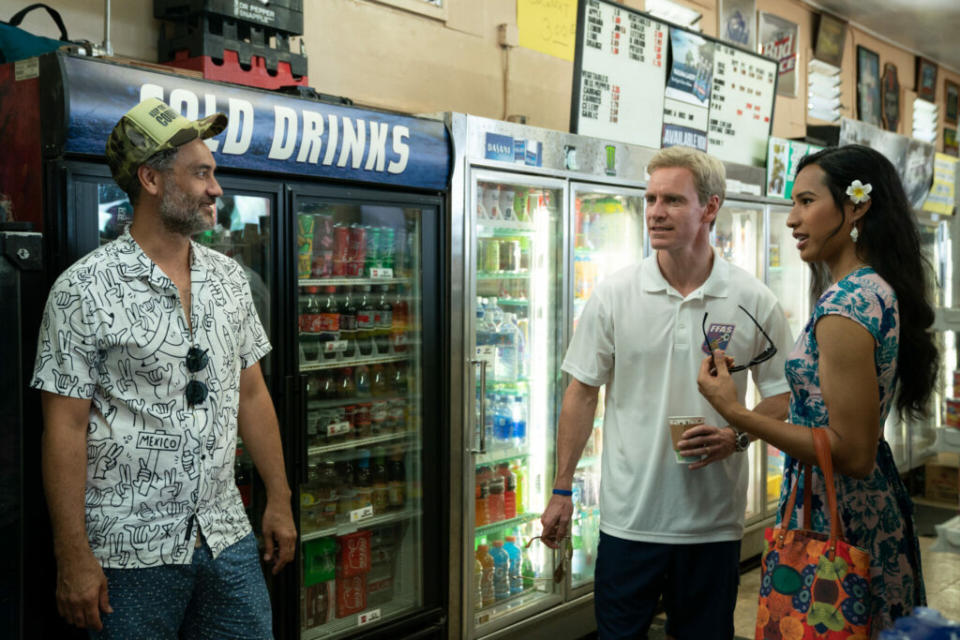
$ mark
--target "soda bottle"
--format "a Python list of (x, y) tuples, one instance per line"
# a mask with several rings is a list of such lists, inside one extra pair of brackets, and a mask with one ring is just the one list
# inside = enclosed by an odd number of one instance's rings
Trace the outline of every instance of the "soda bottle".
[(376, 313), (375, 304), (370, 293), (371, 287), (369, 285), (362, 287), (361, 299), (358, 305), (357, 318), (357, 337), (358, 349), (361, 355), (368, 356), (372, 354), (373, 348), (373, 336), (375, 328), (375, 315)]
[(475, 588), (474, 596), (475, 600), (474, 607), (477, 611), (483, 607), (483, 598), (484, 594), (483, 589), (483, 565), (480, 560), (479, 555), (479, 548), (475, 558), (474, 574)]
[(518, 514), (525, 514), (525, 471), (519, 460), (514, 460), (511, 464), (511, 470), (515, 478), (515, 491), (516, 509)]
[(375, 514), (381, 514), (386, 512), (389, 507), (389, 500), (388, 477), (385, 451), (382, 447), (374, 450), (373, 465), (373, 494), (372, 501)]
[(511, 596), (521, 593), (523, 589), (521, 569), (522, 561), (522, 551), (516, 544), (516, 537), (511, 535), (505, 537), (503, 548), (507, 553), (509, 561), (508, 572), (508, 576), (509, 592)]
[(393, 393), (403, 396), (407, 394), (408, 387), (407, 374), (407, 369), (405, 363), (397, 363), (393, 368), (393, 374), (389, 386)]
[(508, 463), (504, 462), (498, 465), (497, 471), (499, 476), (503, 479), (504, 485), (504, 491), (503, 495), (504, 505), (504, 519), (511, 519), (517, 517), (516, 484), (516, 478), (511, 472)]
[(509, 572), (509, 557), (507, 553), (503, 548), (503, 540), (493, 540), (493, 548), (489, 550), (489, 555), (493, 558), (494, 566), (494, 572), (493, 583), (495, 600), (501, 600), (510, 597)]
[(529, 550), (522, 552), (521, 573), (522, 587), (524, 591), (534, 588), (536, 575), (530, 556), (531, 552)]
[(388, 462), (388, 480), (389, 502), (390, 508), (395, 510), (404, 508), (406, 496), (406, 477), (403, 459), (403, 452), (392, 455)]
[(355, 369), (355, 396), (360, 397), (370, 397), (371, 392), (370, 369), (365, 365), (361, 365)]
[(383, 397), (389, 395), (390, 391), (390, 385), (392, 373), (391, 369), (394, 368), (388, 363), (383, 365), (377, 364), (373, 365), (370, 372), (370, 383), (372, 395), (376, 397)]
[(343, 399), (350, 399), (356, 397), (357, 393), (356, 385), (354, 379), (354, 370), (348, 366), (340, 370), (340, 375), (337, 384), (337, 397)]
[(393, 306), (389, 298), (389, 288), (386, 284), (381, 287), (379, 300), (377, 306), (378, 313), (376, 339), (377, 349), (380, 354), (385, 354), (389, 352), (390, 338), (393, 327)]
[(488, 513), (489, 519), (491, 523), (504, 520), (504, 482), (502, 477), (498, 476), (493, 476), (489, 482), (489, 493), (487, 501)]
[(406, 352), (406, 335), (409, 311), (407, 302), (399, 285), (392, 301), (392, 340), (394, 351), (399, 352)]
[(489, 495), (489, 486), (483, 477), (482, 471), (478, 469), (475, 476), (475, 524), (477, 527), (489, 524), (489, 519), (487, 506), (487, 502)]
[(481, 606), (486, 607), (495, 603), (494, 583), (494, 571), (495, 573), (494, 559), (489, 552), (489, 547), (486, 545), (480, 545), (477, 550), (477, 556), (482, 568), (481, 595)]
[(339, 309), (340, 338), (348, 343), (342, 355), (347, 358), (352, 358), (356, 353), (357, 315), (357, 308), (352, 298), (351, 287), (345, 287), (343, 295), (340, 300)]
[(306, 292), (305, 313), (301, 317), (303, 321), (300, 328), (301, 332), (300, 338), (302, 347), (304, 352), (304, 357), (308, 360), (316, 360), (319, 356), (320, 303), (317, 294), (317, 287), (307, 287)]
[[(340, 333), (340, 316), (337, 301), (335, 296), (336, 290), (336, 286), (328, 286), (326, 289), (326, 295), (319, 311), (320, 339), (321, 344), (339, 339)], [(334, 359), (337, 355), (336, 351), (325, 351), (323, 353), (323, 359)]]

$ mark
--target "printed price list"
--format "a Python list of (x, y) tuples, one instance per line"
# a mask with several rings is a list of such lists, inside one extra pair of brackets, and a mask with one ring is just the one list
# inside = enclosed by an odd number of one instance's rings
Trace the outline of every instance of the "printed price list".
[(766, 146), (773, 114), (775, 83), (778, 63), (755, 56), (717, 42), (714, 54), (714, 68), (708, 127), (708, 146), (710, 153), (724, 160), (744, 164), (762, 165), (766, 154)]
[(587, 0), (581, 37), (582, 42), (579, 99), (576, 127), (578, 133), (654, 147), (659, 146), (662, 120), (658, 117), (650, 118), (651, 113), (662, 113), (663, 93), (659, 88), (664, 86), (666, 29), (664, 24), (644, 16), (599, 0)]

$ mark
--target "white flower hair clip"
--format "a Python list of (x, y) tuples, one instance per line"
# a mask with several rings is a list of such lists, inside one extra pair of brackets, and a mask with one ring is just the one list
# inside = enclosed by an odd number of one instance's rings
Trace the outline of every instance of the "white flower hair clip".
[(872, 190), (872, 186), (870, 183), (864, 184), (859, 180), (855, 180), (846, 188), (846, 193), (853, 203), (857, 204), (866, 202), (870, 200), (870, 196), (869, 195)]

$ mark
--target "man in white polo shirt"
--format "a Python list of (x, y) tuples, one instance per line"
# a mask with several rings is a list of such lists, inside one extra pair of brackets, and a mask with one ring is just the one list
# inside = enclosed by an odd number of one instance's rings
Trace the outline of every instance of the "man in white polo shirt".
[[(756, 410), (781, 419), (787, 418), (788, 390), (783, 361), (792, 344), (788, 324), (774, 295), (757, 279), (721, 258), (710, 246), (709, 233), (725, 195), (725, 169), (719, 161), (691, 148), (673, 147), (660, 151), (648, 165), (650, 179), (646, 195), (646, 223), (654, 255), (601, 281), (585, 307), (561, 368), (571, 375), (559, 419), (555, 489), (542, 518), (544, 540), (553, 547), (568, 535), (573, 508), (570, 495), (575, 468), (592, 428), (600, 386), (607, 385), (603, 436), (600, 539), (595, 582), (595, 607), (600, 639), (645, 637), (661, 596), (667, 613), (667, 634), (676, 639), (734, 638), (733, 614), (739, 581), (739, 549), (743, 530), (748, 474), (746, 453), (749, 437), (731, 430), (697, 391), (696, 378), (703, 356), (721, 344), (741, 369), (737, 386), (743, 402), (748, 370), (763, 398)], [(706, 424), (686, 431), (680, 446), (686, 455), (706, 457), (692, 464), (677, 464), (668, 425), (669, 416), (703, 416)]]

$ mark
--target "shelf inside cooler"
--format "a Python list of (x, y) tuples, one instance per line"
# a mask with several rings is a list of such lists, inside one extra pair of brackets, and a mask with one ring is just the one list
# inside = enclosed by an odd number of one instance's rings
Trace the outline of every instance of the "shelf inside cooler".
[(360, 402), (374, 402), (381, 401), (402, 400), (406, 401), (418, 399), (420, 394), (392, 394), (384, 396), (369, 396), (365, 397), (357, 396), (327, 400), (309, 400), (307, 403), (307, 410), (310, 411), (337, 408), (356, 404)]
[(390, 362), (400, 362), (409, 360), (413, 358), (413, 353), (403, 353), (405, 354), (383, 355), (361, 357), (346, 359), (320, 360), (313, 362), (300, 362), (300, 372), (314, 371), (337, 368), (350, 367), (354, 367), (362, 365), (380, 364)]
[(475, 466), (491, 465), (515, 459), (525, 458), (530, 455), (525, 446), (521, 448), (491, 450), (483, 454), (477, 454), (475, 458)]
[(307, 452), (310, 457), (322, 455), (327, 453), (360, 447), (367, 447), (373, 445), (401, 440), (411, 439), (418, 435), (418, 431), (406, 431), (404, 432), (386, 434), (356, 439), (349, 439), (342, 442), (308, 448)]
[(513, 528), (526, 523), (540, 518), (541, 514), (528, 512), (514, 518), (497, 521), (497, 522), (475, 527), (475, 531), (474, 535), (478, 536), (486, 534), (490, 532), (508, 528)]
[(512, 272), (488, 272), (478, 271), (477, 276), (477, 280), (522, 280), (529, 279), (530, 275), (530, 271)]
[(512, 232), (519, 231), (534, 231), (536, 227), (535, 223), (531, 222), (499, 219), (494, 220), (486, 219), (478, 219), (477, 222), (478, 227), (491, 228), (495, 230), (508, 230)]
[(510, 306), (529, 306), (530, 302), (526, 299), (512, 299), (498, 298), (498, 305), (503, 306), (505, 305)]
[(480, 609), (475, 612), (475, 624), (479, 626), (504, 616), (518, 609), (525, 607), (538, 600), (553, 595), (546, 587), (538, 583), (538, 586), (526, 589), (522, 593), (497, 601), (492, 605)]
[(342, 286), (365, 285), (387, 285), (408, 284), (412, 282), (411, 278), (405, 277), (383, 278), (357, 277), (333, 277), (329, 278), (301, 278), (297, 280), (300, 287), (315, 286)]
[(366, 518), (355, 522), (346, 522), (309, 532), (304, 532), (301, 536), (301, 543), (316, 539), (333, 536), (343, 536), (360, 530), (394, 522), (412, 519), (422, 515), (422, 510), (409, 508), (401, 511), (391, 512)]
[[(307, 629), (301, 630), (301, 640), (313, 640), (323, 638), (331, 638), (352, 632), (361, 627), (371, 627), (375, 624), (397, 616), (416, 607), (416, 603), (413, 599), (397, 598), (387, 603), (379, 606), (368, 608), (361, 612), (336, 619), (318, 626)], [(369, 622), (361, 622), (365, 619)]]

